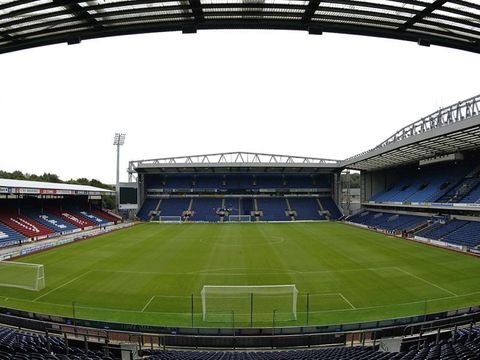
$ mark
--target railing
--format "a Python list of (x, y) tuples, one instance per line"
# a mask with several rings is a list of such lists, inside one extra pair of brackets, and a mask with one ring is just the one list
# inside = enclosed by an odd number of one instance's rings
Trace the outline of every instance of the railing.
[(393, 143), (404, 140), (411, 137), (453, 124), (480, 115), (480, 95), (478, 95), (441, 109), (416, 121), (401, 129), (377, 146), (371, 149), (344, 160), (349, 161), (355, 159), (375, 150), (383, 148)]
[(410, 317), (361, 323), (314, 326), (291, 327), (255, 328), (200, 328), (147, 326), (76, 319), (32, 313), (0, 307), (0, 324), (36, 331), (47, 332), (63, 336), (72, 340), (97, 342), (106, 345), (112, 345), (127, 342), (137, 343), (141, 347), (151, 347), (232, 348), (306, 347), (322, 345), (353, 345), (354, 339), (362, 341), (375, 341), (384, 337), (402, 337), (406, 335), (420, 334), (440, 328), (455, 327), (462, 325), (474, 324), (480, 322), (480, 307), (472, 307), (463, 309), (431, 314), (424, 314)]

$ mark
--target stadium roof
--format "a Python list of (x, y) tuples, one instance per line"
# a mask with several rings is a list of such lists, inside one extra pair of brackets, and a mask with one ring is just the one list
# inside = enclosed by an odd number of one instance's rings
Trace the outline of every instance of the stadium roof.
[(444, 155), (475, 149), (480, 149), (480, 95), (479, 95), (437, 111), (403, 128), (374, 148), (343, 161), (341, 166), (360, 170), (372, 170), (398, 166)]
[(136, 172), (159, 172), (172, 171), (179, 172), (214, 171), (215, 168), (227, 169), (234, 171), (237, 169), (254, 169), (262, 171), (274, 170), (275, 171), (289, 171), (293, 172), (300, 171), (307, 168), (311, 171), (315, 169), (326, 168), (337, 168), (340, 161), (337, 160), (285, 155), (244, 152), (228, 152), (224, 153), (184, 156), (143, 160), (130, 161), (128, 171), (130, 175)]
[(279, 29), (308, 31), (313, 34), (328, 32), (363, 35), (414, 41), (422, 45), (438, 45), (480, 53), (480, 5), (477, 0), (330, 0), (326, 1), (320, 0), (101, 0), (83, 1), (61, 0), (0, 0), (0, 53), (64, 42), (75, 44), (83, 40), (118, 35), (170, 31), (181, 31), (191, 33), (205, 29)]
[(57, 183), (42, 182), (22, 180), (0, 179), (0, 194), (25, 194), (66, 195), (103, 195), (113, 193), (111, 190), (90, 186), (84, 185)]

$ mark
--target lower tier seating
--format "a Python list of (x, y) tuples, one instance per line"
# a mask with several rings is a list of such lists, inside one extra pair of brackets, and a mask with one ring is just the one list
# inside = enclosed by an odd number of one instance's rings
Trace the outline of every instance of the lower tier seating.
[(415, 344), (405, 351), (401, 352), (384, 352), (372, 347), (363, 346), (349, 347), (325, 348), (305, 350), (261, 351), (239, 351), (235, 352), (215, 351), (194, 351), (150, 350), (144, 351), (145, 359), (153, 360), (273, 360), (389, 360), (480, 360), (480, 331), (477, 326), (470, 331), (466, 329), (457, 331), (454, 335), (452, 340), (436, 343), (428, 343)]
[(286, 212), (288, 208), (285, 198), (258, 198), (257, 201), (259, 211), (262, 211), (263, 215), (261, 217), (261, 221), (289, 221), (291, 217), (287, 217)]
[(329, 212), (330, 214), (329, 218), (332, 220), (336, 220), (340, 218), (342, 215), (338, 207), (335, 203), (331, 197), (320, 197), (319, 199), (322, 206), (324, 210)]
[(59, 337), (39, 335), (20, 331), (13, 329), (4, 327), (0, 327), (0, 360), (92, 360), (115, 360), (112, 356), (106, 355), (103, 351), (99, 350), (93, 351), (78, 347), (72, 347), (66, 346), (64, 339)]
[(151, 198), (146, 198), (142, 206), (137, 214), (137, 217), (141, 220), (145, 221), (149, 220), (149, 215), (151, 211), (155, 210), (156, 207), (159, 201), (159, 199)]
[(19, 233), (29, 238), (33, 238), (45, 236), (55, 232), (48, 227), (36, 221), (25, 216), (12, 213), (0, 215), (0, 222)]
[(0, 247), (4, 247), (13, 245), (18, 244), (19, 241), (25, 238), (25, 236), (20, 233), (17, 232), (12, 229), (1, 223), (0, 224)]
[(382, 229), (393, 232), (398, 231), (408, 231), (414, 229), (423, 223), (427, 222), (428, 218), (419, 216), (377, 212), (373, 211), (365, 211), (347, 218), (348, 221), (368, 226)]
[(79, 229), (73, 225), (54, 215), (47, 213), (42, 213), (34, 211), (27, 211), (25, 215), (46, 226), (53, 230), (55, 232), (59, 233)]
[(91, 212), (85, 210), (81, 210), (80, 212), (79, 210), (80, 215), (97, 225), (104, 225), (108, 223), (110, 221), (105, 220), (104, 218), (94, 214)]
[(289, 221), (293, 219), (288, 214), (288, 210), (296, 212), (295, 220), (325, 220), (326, 216), (322, 214), (320, 203), (324, 210), (330, 214), (330, 219), (335, 220), (343, 215), (331, 197), (294, 197), (290, 198), (280, 197), (259, 197), (255, 198), (249, 197), (210, 197), (206, 196), (192, 198), (184, 197), (172, 197), (160, 199), (156, 198), (146, 198), (142, 206), (136, 216), (141, 220), (146, 221), (150, 220), (150, 215), (152, 211), (156, 209), (160, 200), (160, 205), (158, 211), (160, 216), (181, 216), (186, 210), (191, 210), (192, 214), (189, 219), (191, 221), (207, 221), (211, 222), (220, 220), (217, 210), (224, 210), (226, 215), (251, 215), (255, 210), (262, 214), (259, 219), (261, 221)]
[(320, 209), (317, 198), (310, 197), (308, 198), (300, 198), (294, 197), (296, 198), (289, 198), (289, 202), (290, 204), (291, 210), (296, 212), (295, 220), (326, 220), (325, 216), (320, 213)]
[(76, 212), (68, 210), (50, 209), (49, 208), (48, 212), (59, 217), (63, 220), (77, 227), (82, 229), (88, 227), (97, 225), (97, 224), (90, 220), (84, 217), (80, 214)]
[(211, 222), (218, 221), (219, 217), (217, 214), (217, 210), (221, 208), (222, 202), (222, 198), (207, 198), (201, 197), (203, 198), (194, 198), (192, 206), (193, 215), (190, 218), (190, 220), (195, 221), (206, 221)]
[[(266, 351), (243, 350), (231, 351), (212, 351), (147, 349), (142, 351), (142, 359), (151, 360), (291, 360), (434, 360), (438, 359), (447, 360), (471, 360), (480, 359), (480, 327), (476, 327), (460, 329), (453, 332), (449, 339), (434, 343), (425, 342), (410, 345), (405, 352), (385, 352), (371, 346), (337, 347), (324, 348)], [(107, 353), (103, 350), (88, 350), (84, 348), (67, 346), (64, 339), (60, 337), (36, 334), (0, 326), (0, 360), (112, 360), (116, 359), (112, 353)]]
[(108, 222), (112, 222), (117, 223), (119, 220), (120, 219), (112, 215), (105, 211), (98, 209), (91, 209), (90, 212), (92, 214), (102, 218)]
[(160, 216), (182, 216), (183, 212), (188, 210), (189, 206), (190, 200), (189, 198), (166, 198), (161, 200), (160, 207)]
[(420, 227), (420, 225), (425, 226), (420, 230), (415, 232), (415, 236), (441, 241), (457, 245), (473, 248), (480, 245), (480, 221), (473, 221), (454, 219), (445, 222), (437, 220), (433, 222), (427, 217), (423, 216), (409, 215), (389, 213), (384, 213), (377, 211), (363, 211), (346, 219), (351, 222), (381, 229), (391, 232), (402, 231), (413, 231)]

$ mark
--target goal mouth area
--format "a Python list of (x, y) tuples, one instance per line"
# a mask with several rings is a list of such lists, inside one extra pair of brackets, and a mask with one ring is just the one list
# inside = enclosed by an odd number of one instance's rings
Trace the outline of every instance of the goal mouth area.
[(8, 261), (0, 261), (0, 287), (11, 287), (34, 291), (39, 291), (45, 288), (44, 266), (41, 264), (36, 264)]
[(182, 222), (182, 217), (180, 216), (159, 216), (158, 218), (158, 222), (161, 223), (170, 223), (181, 224)]
[(252, 222), (252, 217), (249, 215), (229, 215), (228, 218), (228, 222), (232, 223), (241, 222), (249, 223)]
[(297, 301), (298, 291), (295, 285), (268, 285), (244, 286), (204, 285), (201, 292), (203, 321), (207, 322), (226, 323), (246, 323), (278, 321), (293, 321), (297, 320)]

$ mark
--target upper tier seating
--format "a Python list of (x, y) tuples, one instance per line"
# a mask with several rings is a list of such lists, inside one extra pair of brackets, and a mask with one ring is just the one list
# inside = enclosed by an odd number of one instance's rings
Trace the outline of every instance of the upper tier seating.
[(282, 176), (276, 175), (257, 175), (255, 178), (256, 184), (256, 188), (275, 189), (283, 188), (284, 186), (284, 181)]
[(288, 208), (287, 204), (284, 198), (276, 198), (270, 197), (272, 198), (258, 198), (257, 201), (258, 206), (258, 210), (263, 212), (260, 220), (265, 221), (289, 221), (291, 217), (287, 217), (285, 212)]
[(198, 175), (195, 179), (195, 188), (200, 189), (218, 189), (223, 187), (223, 176), (215, 175)]
[(290, 207), (292, 211), (296, 211), (296, 215), (295, 220), (326, 220), (325, 216), (320, 214), (320, 208), (318, 203), (317, 198), (311, 198), (313, 197), (306, 198), (302, 198), (297, 197), (293, 198), (289, 198)]
[(313, 178), (313, 184), (315, 188), (331, 188), (331, 185), (329, 177), (325, 175), (315, 175)]
[(17, 232), (22, 234), (27, 237), (32, 238), (40, 237), (48, 235), (55, 232), (48, 227), (34, 220), (24, 216), (12, 213), (7, 214), (0, 214), (0, 221), (9, 227)]
[(286, 186), (292, 188), (307, 188), (305, 189), (313, 188), (315, 187), (313, 183), (313, 181), (312, 177), (303, 175), (287, 175), (285, 178), (286, 182)]
[(193, 176), (191, 175), (180, 175), (176, 176), (167, 176), (165, 179), (165, 186), (163, 187), (170, 189), (189, 189), (193, 187)]
[(478, 178), (474, 181), (472, 182), (477, 184), (471, 187), (473, 188), (460, 200), (457, 202), (466, 203), (475, 203), (479, 202), (480, 198), (480, 179)]
[(13, 245), (18, 244), (19, 241), (25, 238), (25, 236), (20, 233), (15, 231), (12, 229), (1, 223), (0, 224), (0, 247), (4, 247)]
[(331, 188), (329, 175), (306, 175), (290, 174), (286, 175), (280, 174), (253, 174), (229, 174), (225, 175), (207, 174), (189, 175), (191, 174), (169, 175), (147, 175), (145, 181), (147, 189), (227, 189), (234, 190), (257, 189), (263, 189), (304, 188), (308, 189), (315, 188)]
[(250, 189), (254, 187), (253, 182), (253, 176), (251, 175), (226, 175), (226, 188), (229, 189), (237, 190), (242, 189)]
[(471, 168), (464, 165), (453, 167), (444, 167), (428, 168), (424, 169), (407, 171), (391, 188), (383, 192), (378, 193), (371, 197), (370, 201), (381, 202), (434, 202), (444, 198), (461, 180), (466, 175)]
[(200, 197), (198, 198), (194, 198), (192, 206), (193, 216), (190, 217), (190, 220), (197, 221), (208, 221), (210, 222), (219, 220), (219, 216), (217, 214), (217, 210), (221, 207), (222, 203), (222, 198), (210, 198)]
[(331, 197), (320, 197), (319, 199), (322, 206), (324, 210), (329, 211), (331, 220), (335, 220), (339, 219), (342, 215), (338, 207), (335, 203)]

